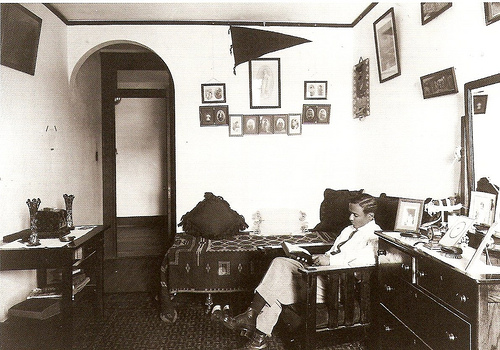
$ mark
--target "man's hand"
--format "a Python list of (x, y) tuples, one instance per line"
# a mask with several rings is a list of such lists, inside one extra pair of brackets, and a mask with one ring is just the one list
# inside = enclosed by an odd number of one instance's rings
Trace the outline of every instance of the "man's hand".
[(313, 258), (313, 266), (326, 266), (330, 265), (330, 259), (328, 255), (322, 254), (320, 255), (314, 255)]

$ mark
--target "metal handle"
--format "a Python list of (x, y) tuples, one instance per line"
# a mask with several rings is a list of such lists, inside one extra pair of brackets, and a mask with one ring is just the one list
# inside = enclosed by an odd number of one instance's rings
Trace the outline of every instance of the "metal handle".
[(408, 265), (403, 263), (402, 265), (401, 263), (401, 267), (404, 271), (408, 271), (412, 268)]
[(383, 326), (385, 332), (390, 332), (394, 330), (394, 328), (390, 326), (386, 325)]
[(421, 278), (421, 277), (425, 277), (426, 276), (426, 272), (424, 271), (419, 270), (418, 272), (417, 270), (417, 276)]
[(458, 339), (457, 338), (454, 334), (450, 332), (446, 332), (447, 337), (450, 342), (454, 342)]
[(457, 293), (456, 296), (458, 298), (459, 302), (464, 303), (466, 303), (467, 302), (469, 298), (466, 295)]
[(377, 250), (377, 255), (379, 256), (383, 256), (384, 254), (384, 257), (387, 253), (386, 250)]
[(384, 287), (387, 292), (390, 292), (395, 290), (395, 288), (389, 285), (385, 284)]

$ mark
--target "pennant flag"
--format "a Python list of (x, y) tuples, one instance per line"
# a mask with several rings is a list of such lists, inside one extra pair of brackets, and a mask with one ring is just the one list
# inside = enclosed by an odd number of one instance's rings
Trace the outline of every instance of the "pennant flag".
[(257, 58), (265, 54), (312, 41), (310, 40), (280, 33), (248, 28), (231, 26), (230, 29), (232, 41), (232, 54), (233, 52), (235, 62), (234, 69), (240, 64)]

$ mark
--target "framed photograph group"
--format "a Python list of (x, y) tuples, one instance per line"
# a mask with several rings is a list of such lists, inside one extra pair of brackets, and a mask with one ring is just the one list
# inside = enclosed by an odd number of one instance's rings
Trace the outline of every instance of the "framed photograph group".
[(401, 74), (399, 55), (397, 39), (397, 34), (395, 21), (394, 8), (391, 8), (373, 23), (376, 49), (376, 53), (378, 65), (379, 79), (381, 83), (396, 77)]
[(484, 2), (485, 16), (486, 25), (489, 25), (499, 20), (500, 20), (500, 2)]
[(457, 93), (458, 89), (454, 68), (452, 67), (446, 69), (420, 77), (422, 89), (424, 99), (445, 95)]
[(228, 105), (221, 105), (219, 106), (200, 106), (199, 109), (200, 122), (200, 126), (228, 125), (229, 116)]
[(250, 96), (250, 108), (281, 108), (281, 91), (280, 62), (280, 58), (266, 58), (264, 59), (258, 59), (249, 61), (249, 74)]
[(441, 14), (448, 9), (452, 7), (452, 2), (421, 2), (421, 22), (423, 26), (428, 23), (437, 17)]
[(330, 113), (331, 105), (327, 104), (315, 105), (308, 105), (304, 104), (303, 107), (303, 117), (302, 119), (304, 124), (329, 124), (330, 120)]
[(202, 103), (226, 103), (226, 85), (223, 83), (212, 83), (210, 84), (201, 84), (201, 89)]
[(1, 64), (6, 66), (31, 75), (35, 75), (35, 70), (40, 36), (42, 23), (42, 19), (37, 16), (19, 4), (11, 3), (1, 3)]
[(322, 100), (327, 99), (327, 81), (304, 81), (304, 99), (307, 100)]

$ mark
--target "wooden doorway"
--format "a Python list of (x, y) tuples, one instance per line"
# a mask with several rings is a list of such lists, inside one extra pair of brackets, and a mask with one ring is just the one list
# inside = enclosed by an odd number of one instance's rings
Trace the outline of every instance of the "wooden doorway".
[(174, 90), (172, 78), (165, 63), (155, 54), (150, 52), (101, 52), (102, 131), (103, 163), (103, 224), (111, 226), (105, 236), (105, 291), (109, 292), (149, 290), (158, 286), (159, 266), (176, 229), (175, 198), (175, 145)]

